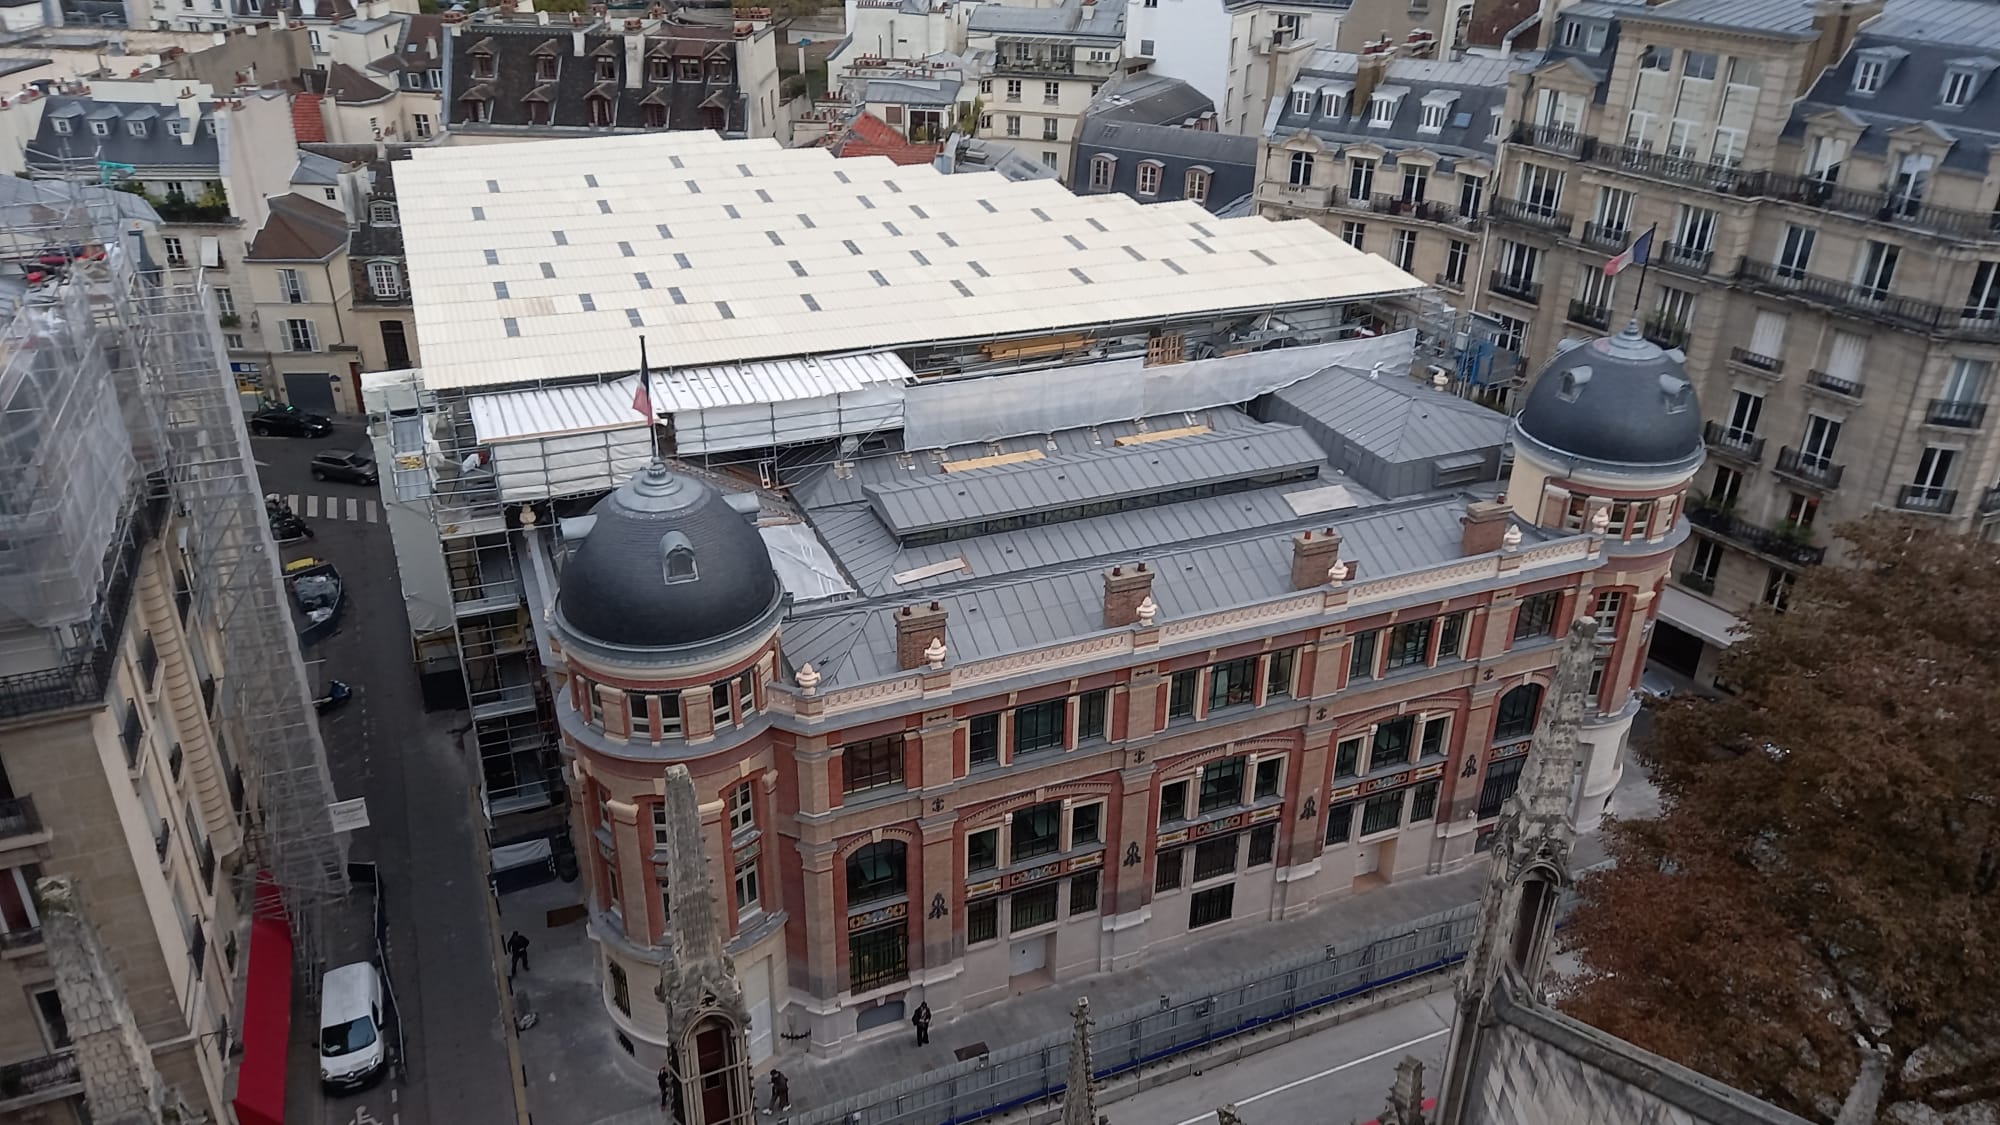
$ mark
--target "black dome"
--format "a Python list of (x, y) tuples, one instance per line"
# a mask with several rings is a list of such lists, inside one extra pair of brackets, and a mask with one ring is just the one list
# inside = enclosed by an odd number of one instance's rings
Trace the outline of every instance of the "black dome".
[(1606, 466), (1653, 471), (1698, 468), (1705, 452), (1700, 408), (1680, 360), (1642, 337), (1634, 321), (1616, 336), (1596, 339), (1561, 352), (1540, 372), (1516, 421), (1519, 435), (1557, 458), (1589, 461)]
[(623, 647), (660, 648), (687, 646), (723, 638), (757, 621), (773, 608), (780, 590), (764, 541), (756, 529), (707, 483), (671, 472), (657, 460), (593, 507), (594, 525), (561, 574), (557, 613), (568, 630), (585, 638)]

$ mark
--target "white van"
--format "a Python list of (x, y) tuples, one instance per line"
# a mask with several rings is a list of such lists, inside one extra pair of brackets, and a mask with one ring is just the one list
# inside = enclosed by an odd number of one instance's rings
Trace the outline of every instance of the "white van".
[(321, 1084), (330, 1089), (352, 1089), (366, 1084), (382, 1072), (386, 1057), (383, 1029), (383, 990), (380, 976), (374, 965), (364, 962), (341, 966), (326, 973), (322, 979), (319, 1030)]

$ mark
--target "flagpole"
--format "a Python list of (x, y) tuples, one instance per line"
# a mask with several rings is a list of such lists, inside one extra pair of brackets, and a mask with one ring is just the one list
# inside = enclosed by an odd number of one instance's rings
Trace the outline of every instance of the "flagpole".
[(657, 420), (650, 393), (650, 374), (647, 354), (646, 337), (642, 334), (640, 339), (641, 351), (641, 363), (638, 375), (639, 387), (635, 396), (635, 402), (643, 402), (650, 449), (654, 460), (663, 460), (659, 445)]
[(1647, 233), (1649, 240), (1647, 244), (1647, 253), (1641, 261), (1641, 272), (1635, 292), (1633, 301), (1632, 312), (1635, 320), (1639, 314), (1640, 304), (1653, 251), (1654, 243), (1652, 239), (1656, 238), (1658, 224), (1654, 222)]

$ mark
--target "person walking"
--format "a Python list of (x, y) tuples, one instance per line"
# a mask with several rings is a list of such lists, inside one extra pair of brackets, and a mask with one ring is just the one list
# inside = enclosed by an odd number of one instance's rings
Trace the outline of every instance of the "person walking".
[(674, 1078), (669, 1065), (664, 1064), (658, 1069), (657, 1080), (660, 1099), (660, 1106), (663, 1110), (669, 1106)]
[(790, 1110), (789, 1091), (789, 1083), (787, 1077), (776, 1067), (771, 1070), (769, 1079), (770, 1089), (769, 1106), (763, 1111), (765, 1115)]
[(916, 1030), (917, 1036), (917, 1046), (927, 1046), (930, 1040), (929, 1031), (932, 1020), (932, 1013), (926, 1001), (918, 1006), (912, 1018), (912, 1022)]
[(517, 970), (525, 972), (530, 970), (528, 959), (529, 940), (517, 930), (512, 933), (505, 943), (505, 947), (510, 956), (508, 975), (511, 980)]

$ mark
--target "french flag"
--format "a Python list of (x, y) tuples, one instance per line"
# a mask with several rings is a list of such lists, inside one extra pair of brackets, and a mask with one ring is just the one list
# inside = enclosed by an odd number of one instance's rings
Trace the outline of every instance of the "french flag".
[(1615, 276), (1631, 265), (1649, 263), (1651, 248), (1656, 228), (1649, 228), (1621, 253), (1607, 261), (1604, 267), (1605, 276)]

